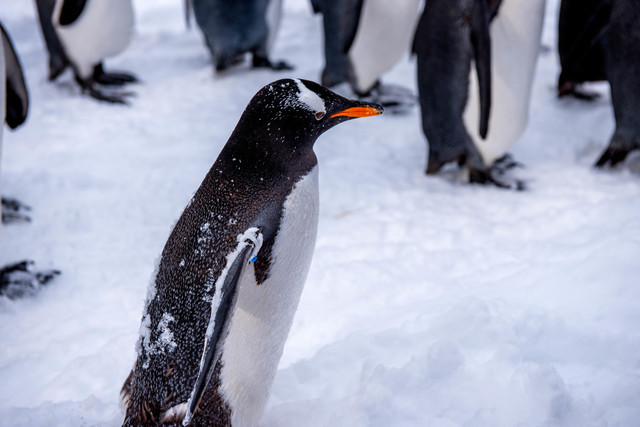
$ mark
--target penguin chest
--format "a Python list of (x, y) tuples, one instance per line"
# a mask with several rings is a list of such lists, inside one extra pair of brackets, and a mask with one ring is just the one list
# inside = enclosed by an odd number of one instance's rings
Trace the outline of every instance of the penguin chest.
[(318, 173), (316, 165), (311, 172), (298, 181), (284, 203), (279, 227), (271, 253), (271, 265), (268, 278), (260, 286), (256, 283), (253, 264), (249, 265), (241, 281), (236, 303), (222, 351), (221, 390), (232, 410), (233, 425), (255, 425), (263, 412), (268, 395), (299, 300), (311, 262), (316, 239), (318, 216)]
[(59, 25), (59, 18), (63, 1), (58, 0), (53, 16), (55, 30), (64, 45), (66, 53), (74, 63), (81, 77), (88, 78), (91, 74), (95, 66), (105, 58), (119, 53), (127, 47), (133, 33), (134, 21), (133, 7), (131, 0), (93, 0), (87, 2), (84, 9), (75, 21), (68, 25)]
[(384, 72), (391, 68), (404, 56), (408, 54), (413, 34), (418, 23), (420, 0), (406, 0), (398, 2), (391, 2), (380, 0), (370, 0), (364, 2), (356, 35), (349, 54), (354, 70), (358, 90), (367, 92)]

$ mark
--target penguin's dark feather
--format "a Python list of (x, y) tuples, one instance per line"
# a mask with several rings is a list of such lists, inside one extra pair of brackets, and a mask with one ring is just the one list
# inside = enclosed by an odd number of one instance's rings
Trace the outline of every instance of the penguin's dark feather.
[(58, 21), (61, 26), (65, 26), (73, 24), (81, 15), (86, 5), (87, 0), (64, 0), (60, 12), (59, 21)]

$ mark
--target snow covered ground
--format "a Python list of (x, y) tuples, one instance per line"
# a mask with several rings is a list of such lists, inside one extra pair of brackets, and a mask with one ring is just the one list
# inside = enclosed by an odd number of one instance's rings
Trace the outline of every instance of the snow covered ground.
[[(539, 57), (529, 128), (512, 152), (527, 167), (520, 173), (530, 181), (527, 193), (462, 184), (455, 173), (425, 177), (426, 144), (420, 128), (419, 113), (357, 120), (331, 130), (315, 144), (320, 166), (321, 213), (316, 253), (261, 426), (635, 426), (640, 420), (640, 156), (634, 156), (618, 171), (596, 171), (591, 166), (606, 145), (614, 127), (607, 85), (595, 87), (604, 95), (593, 104), (554, 98), (558, 65), (554, 50), (557, 1), (549, 2), (543, 43), (551, 49)], [(64, 273), (34, 298), (15, 301), (0, 300), (0, 426), (116, 426), (122, 421), (118, 392), (134, 361), (134, 349), (147, 283), (170, 229), (216, 157), (249, 99), (266, 83), (288, 75), (317, 80), (322, 63), (321, 21), (311, 14), (306, 0), (288, 0), (274, 58), (290, 60), (297, 68), (293, 73), (239, 69), (216, 77), (198, 30), (186, 31), (180, 0), (136, 0), (137, 32), (130, 48), (106, 67), (133, 71), (143, 79), (130, 108), (105, 105), (80, 95), (68, 73), (56, 85), (46, 82), (46, 59), (31, 1), (0, 0), (1, 18), (12, 35), (26, 71), (33, 106), (27, 124), (16, 132), (5, 132), (2, 165), (2, 193), (32, 205), (33, 223), (5, 226), (0, 233), (0, 265), (30, 257), (42, 268), (60, 268)], [(385, 76), (385, 81), (415, 86), (414, 63), (408, 58)]]

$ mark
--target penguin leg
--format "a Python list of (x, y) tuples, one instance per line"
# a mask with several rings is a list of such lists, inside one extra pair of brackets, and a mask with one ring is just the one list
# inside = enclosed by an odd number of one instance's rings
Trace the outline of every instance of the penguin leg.
[(365, 94), (356, 90), (356, 94), (361, 101), (376, 103), (381, 105), (389, 112), (393, 114), (404, 114), (408, 113), (414, 108), (417, 103), (417, 96), (409, 89), (400, 85), (388, 84), (384, 84), (378, 80)]
[(89, 94), (93, 98), (100, 101), (116, 104), (129, 105), (127, 98), (135, 94), (132, 92), (117, 92), (106, 90), (99, 85), (92, 77), (85, 79), (80, 78), (76, 73), (75, 79), (80, 86), (81, 86), (82, 90)]
[(1, 198), (2, 214), (2, 223), (21, 222), (31, 222), (31, 217), (23, 212), (32, 210), (29, 206), (21, 202), (16, 199), (8, 198)]
[(438, 153), (430, 149), (429, 152), (427, 164), (427, 168), (425, 172), (427, 175), (431, 175), (435, 174), (443, 167), (444, 163), (440, 161)]
[(254, 68), (268, 68), (277, 71), (293, 70), (295, 68), (284, 60), (272, 62), (266, 55), (255, 53), (253, 55), (252, 64)]
[(57, 270), (46, 270), (38, 272), (33, 272), (28, 268), (35, 262), (27, 260), (6, 266), (0, 269), (0, 295), (5, 296), (10, 299), (13, 299), (28, 295), (33, 295), (44, 285), (51, 281), (55, 277), (61, 273)]
[(100, 63), (94, 67), (93, 76), (93, 80), (97, 83), (102, 85), (113, 86), (121, 86), (130, 83), (135, 83), (139, 82), (138, 78), (134, 75), (129, 73), (121, 72), (105, 72), (102, 63)]
[(254, 68), (267, 68), (278, 71), (291, 70), (295, 68), (288, 63), (284, 61), (278, 61), (272, 62), (268, 57), (268, 51), (265, 40), (263, 43), (252, 51), (253, 58), (252, 59), (252, 64)]

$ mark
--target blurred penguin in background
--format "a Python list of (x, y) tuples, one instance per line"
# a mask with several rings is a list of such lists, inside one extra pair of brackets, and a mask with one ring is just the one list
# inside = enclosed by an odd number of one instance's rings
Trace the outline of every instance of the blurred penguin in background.
[(72, 68), (75, 79), (84, 91), (97, 100), (126, 105), (127, 99), (132, 93), (112, 89), (138, 81), (134, 75), (122, 72), (106, 72), (103, 65), (104, 59), (121, 53), (128, 45), (132, 36), (134, 27), (134, 14), (131, 0), (36, 0), (37, 8), (43, 36), (49, 55), (49, 80), (57, 79), (68, 66)]
[(310, 0), (314, 11), (323, 15), (325, 65), (322, 75), (322, 84), (344, 95), (382, 104), (388, 112), (402, 113), (411, 109), (415, 104), (415, 97), (410, 90), (400, 86), (381, 83), (380, 79), (383, 73), (389, 70), (404, 56), (408, 54), (412, 37), (419, 16), (420, 0), (404, 0), (400, 2), (389, 2), (385, 0)]
[(558, 81), (558, 97), (570, 95), (582, 100), (592, 100), (596, 98), (597, 94), (584, 91), (580, 87), (580, 83), (607, 80), (607, 75), (605, 62), (606, 48), (606, 35), (611, 14), (612, 0), (562, 0), (560, 8), (558, 23), (558, 51), (561, 69)]
[(223, 71), (234, 65), (241, 63), (244, 59), (244, 54), (248, 53), (252, 54), (252, 67), (257, 68), (269, 68), (275, 70), (290, 70), (294, 67), (283, 61), (271, 61), (270, 54), (278, 31), (282, 10), (282, 0), (186, 0), (185, 4), (187, 12), (192, 9), (197, 23), (201, 30), (215, 66), (216, 71)]
[[(417, 57), (417, 75), (423, 130), (430, 146), (426, 174), (436, 174), (446, 163), (455, 162), (467, 168), (470, 182), (495, 185), (502, 188), (524, 189), (524, 183), (508, 178), (505, 173), (518, 164), (505, 155), (508, 149), (524, 131), (528, 118), (531, 89), (537, 56), (539, 52), (545, 0), (429, 0), (426, 5), (415, 35), (413, 49)], [(475, 74), (472, 70), (472, 62), (475, 66)]]
[(611, 12), (609, 26), (606, 39), (606, 72), (610, 84), (612, 101), (616, 126), (608, 146), (597, 162), (596, 167), (614, 166), (624, 161), (632, 150), (640, 150), (640, 0), (614, 0)]
[(524, 183), (508, 175), (509, 170), (520, 164), (511, 158), (508, 151), (524, 132), (528, 123), (531, 95), (536, 66), (541, 47), (541, 40), (546, 0), (502, 0), (499, 10), (490, 25), (491, 57), (491, 110), (488, 120), (488, 131), (486, 137), (482, 137), (475, 126), (480, 116), (476, 75), (471, 72), (469, 96), (465, 109), (464, 118), (465, 123), (486, 167), (480, 179), (501, 187), (523, 189)]
[[(24, 123), (27, 117), (29, 105), (28, 93), (21, 65), (10, 38), (3, 25), (0, 22), (0, 115), (3, 124), (6, 123), (11, 129), (15, 129)], [(34, 263), (31, 261), (23, 261), (0, 268), (0, 297), (15, 298), (25, 295), (32, 294), (42, 285), (46, 283), (59, 273), (53, 270), (45, 272), (30, 272), (29, 267)], [(2, 223), (20, 220), (29, 221), (29, 217), (20, 212), (26, 207), (16, 200), (2, 198)], [(0, 125), (0, 154), (1, 154), (3, 130), (4, 126)]]

